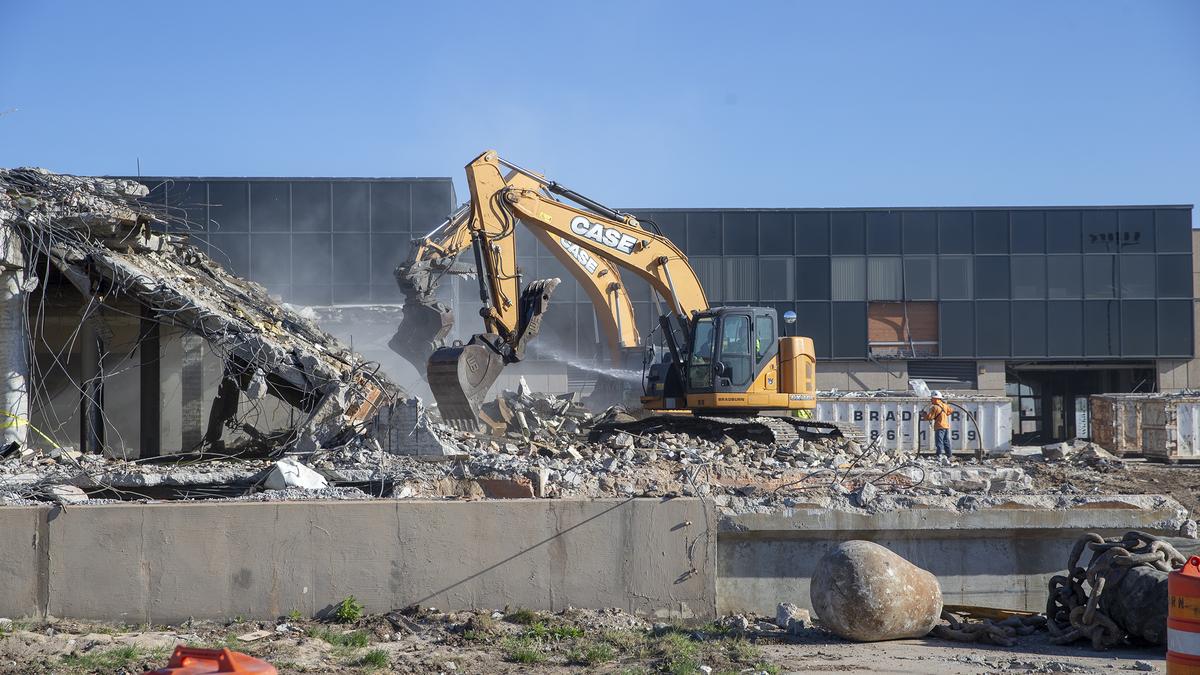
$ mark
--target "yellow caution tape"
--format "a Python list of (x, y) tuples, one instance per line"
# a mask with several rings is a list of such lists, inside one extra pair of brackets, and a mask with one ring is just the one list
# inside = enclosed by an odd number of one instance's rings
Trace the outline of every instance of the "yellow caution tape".
[(36, 427), (28, 420), (4, 410), (0, 410), (0, 414), (13, 420), (14, 421), (0, 424), (0, 429), (15, 427), (23, 424), (27, 426), (54, 447), (59, 447), (59, 444)]

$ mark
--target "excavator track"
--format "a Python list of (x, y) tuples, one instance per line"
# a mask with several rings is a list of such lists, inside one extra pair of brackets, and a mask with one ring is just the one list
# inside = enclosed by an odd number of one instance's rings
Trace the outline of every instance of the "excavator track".
[(737, 441), (754, 441), (776, 445), (789, 444), (801, 439), (810, 440), (825, 438), (845, 438), (861, 442), (865, 441), (860, 429), (850, 424), (780, 416), (729, 416), (660, 414), (629, 422), (600, 422), (593, 426), (589, 434), (589, 440), (595, 441), (606, 435), (621, 431), (635, 434), (658, 433), (685, 433), (689, 435), (708, 436), (727, 435)]

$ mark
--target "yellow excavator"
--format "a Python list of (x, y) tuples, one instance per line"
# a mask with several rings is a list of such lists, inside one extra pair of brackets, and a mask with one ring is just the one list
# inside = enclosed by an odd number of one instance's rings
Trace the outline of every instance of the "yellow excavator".
[[(640, 346), (632, 306), (619, 274), (622, 269), (645, 280), (654, 290), (664, 351), (661, 360), (646, 368), (641, 403), (648, 410), (691, 414), (656, 415), (622, 427), (637, 431), (664, 426), (689, 432), (698, 427), (747, 427), (777, 441), (795, 437), (798, 432), (828, 433), (836, 428), (793, 413), (815, 408), (815, 358), (811, 338), (782, 335), (775, 310), (768, 307), (711, 307), (698, 277), (679, 248), (649, 223), (608, 207), (487, 151), (465, 166), (471, 200), (412, 248), (408, 260), (395, 271), (405, 296), (404, 317), (390, 346), (414, 363), (427, 354), (428, 381), (444, 421), (463, 429), (476, 429), (480, 404), (506, 364), (523, 360), (526, 346), (537, 334), (558, 279), (533, 280), (524, 286), (516, 264), (515, 226), (520, 221), (562, 261), (591, 297), (614, 354)], [(452, 324), (451, 310), (433, 297), (441, 275), (468, 273), (472, 268), (456, 259), (470, 245), (479, 284), (485, 330), (464, 344), (441, 345)]]

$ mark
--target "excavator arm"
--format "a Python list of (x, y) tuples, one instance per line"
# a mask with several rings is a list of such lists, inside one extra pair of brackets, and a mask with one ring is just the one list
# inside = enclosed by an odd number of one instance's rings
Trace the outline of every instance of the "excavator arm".
[[(517, 288), (515, 238), (508, 223), (490, 215), (478, 225), (473, 224), (480, 213), (472, 199), (426, 236), (415, 241), (406, 261), (395, 269), (395, 278), (405, 298), (402, 319), (388, 346), (420, 370), (436, 349), (444, 345), (454, 323), (453, 309), (437, 299), (437, 291), (443, 276), (474, 276), (477, 271), (476, 260), (460, 260), (460, 255), (478, 239), (488, 242), (481, 248), (483, 268), (497, 271), (487, 275), (487, 302), (495, 296), (503, 310), (513, 308), (512, 298), (519, 297)], [(569, 271), (596, 306), (600, 328), (605, 336), (615, 363), (619, 363), (620, 351), (639, 347), (640, 339), (630, 300), (617, 268), (604, 259), (593, 255), (556, 235), (535, 228), (532, 233)], [(521, 320), (516, 312), (496, 311), (487, 330), (510, 340), (521, 333)], [(503, 180), (512, 188), (538, 190), (539, 184), (533, 179), (517, 172), (510, 172)]]
[[(430, 358), (428, 368), (429, 383), (446, 422), (473, 429), (481, 401), (505, 364), (520, 360), (527, 340), (536, 335), (554, 280), (539, 280), (520, 292), (520, 279), (515, 272), (512, 230), (520, 220), (543, 241), (558, 241), (550, 250), (570, 252), (574, 266), (607, 265), (612, 275), (619, 266), (645, 280), (670, 306), (660, 320), (674, 363), (682, 370), (690, 316), (709, 307), (702, 285), (683, 253), (666, 237), (644, 229), (635, 217), (611, 209), (543, 177), (499, 158), (494, 151), (487, 151), (466, 166), (471, 196), (469, 226), (479, 276), (483, 318), (487, 332), (475, 335), (466, 346), (438, 349)], [(618, 328), (632, 327), (632, 310), (627, 295), (604, 288), (601, 293), (598, 284), (590, 284), (589, 295)], [(572, 201), (576, 206), (554, 199), (554, 195)]]

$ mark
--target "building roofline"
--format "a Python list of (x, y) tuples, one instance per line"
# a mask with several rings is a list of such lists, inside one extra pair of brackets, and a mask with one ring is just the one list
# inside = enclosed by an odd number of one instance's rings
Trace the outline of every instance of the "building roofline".
[(274, 182), (341, 182), (360, 181), (383, 182), (434, 182), (453, 181), (451, 177), (282, 177), (260, 176), (254, 177), (238, 176), (103, 176), (103, 178), (119, 178), (143, 181), (201, 181)]

